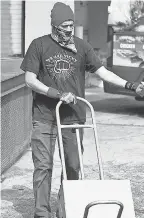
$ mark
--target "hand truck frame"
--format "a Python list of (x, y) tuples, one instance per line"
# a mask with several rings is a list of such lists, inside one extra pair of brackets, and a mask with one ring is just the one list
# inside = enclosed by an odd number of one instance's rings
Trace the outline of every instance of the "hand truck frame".
[[(81, 147), (79, 129), (82, 128), (89, 128), (93, 129), (94, 133), (94, 137), (95, 141), (97, 158), (98, 162), (99, 174), (99, 178), (100, 180), (104, 180), (104, 176), (102, 162), (99, 144), (98, 141), (98, 137), (96, 124), (95, 119), (95, 113), (92, 105), (85, 99), (80, 97), (76, 97), (77, 99), (78, 100), (84, 102), (89, 108), (91, 112), (91, 114), (92, 124), (81, 124), (63, 125), (61, 124), (60, 119), (59, 109), (63, 102), (61, 101), (59, 101), (56, 107), (56, 117), (58, 133), (59, 151), (60, 149), (61, 162), (62, 166), (63, 178), (64, 181), (67, 181), (66, 167), (65, 163), (64, 150), (62, 136), (62, 129), (67, 128), (72, 128), (76, 129), (76, 135), (78, 148), (78, 152), (80, 165), (80, 179), (83, 180), (84, 180), (84, 169), (83, 164)], [(87, 204), (84, 211), (83, 218), (87, 218), (88, 216), (89, 209), (94, 206), (99, 205), (115, 205), (119, 206), (119, 209), (116, 218), (121, 218), (124, 207), (123, 203), (117, 200), (96, 200), (98, 201), (93, 201)], [(60, 218), (64, 218), (63, 217), (67, 218), (66, 215), (62, 214), (64, 215), (61, 214)], [(62, 189), (63, 191), (65, 190), (63, 189)], [(64, 200), (64, 198), (61, 199)], [(75, 217), (78, 218), (80, 217)]]

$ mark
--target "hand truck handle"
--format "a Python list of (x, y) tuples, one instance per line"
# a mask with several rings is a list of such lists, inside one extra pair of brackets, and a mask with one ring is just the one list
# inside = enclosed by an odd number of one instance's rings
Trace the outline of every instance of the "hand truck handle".
[[(64, 128), (74, 128), (76, 129), (77, 141), (79, 142), (78, 136), (79, 138), (79, 133), (78, 128), (92, 128), (94, 132), (94, 135), (96, 147), (96, 152), (98, 161), (99, 173), (99, 177), (102, 181), (104, 178), (104, 177), (102, 165), (100, 150), (98, 142), (97, 129), (96, 130), (95, 113), (93, 107), (86, 99), (80, 97), (76, 97), (77, 99), (83, 102), (90, 108), (92, 121), (92, 125), (81, 125), (77, 124), (69, 125), (61, 125), (60, 121), (60, 117), (59, 110), (60, 107), (63, 102), (61, 101), (60, 100), (56, 106), (56, 118), (57, 122), (58, 136), (60, 151), (61, 156), (61, 160), (62, 166), (63, 176), (65, 180), (67, 179), (66, 170), (65, 159), (64, 155), (64, 151), (62, 137), (62, 133), (61, 129)], [(83, 171), (83, 167), (82, 160), (80, 152), (80, 143), (78, 143), (78, 148), (80, 161), (81, 173), (82, 177), (84, 175)]]
[(118, 205), (119, 206), (119, 210), (117, 216), (117, 218), (121, 218), (122, 213), (123, 211), (124, 205), (119, 201), (114, 201), (108, 200), (110, 201), (95, 201), (88, 204), (85, 209), (83, 218), (87, 218), (88, 216), (89, 209), (93, 206), (99, 205), (103, 205), (101, 204), (105, 205), (108, 204), (108, 205), (112, 204), (110, 205)]

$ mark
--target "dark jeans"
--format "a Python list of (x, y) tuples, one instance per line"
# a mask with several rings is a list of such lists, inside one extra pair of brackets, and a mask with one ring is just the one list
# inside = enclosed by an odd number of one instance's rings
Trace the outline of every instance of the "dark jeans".
[[(34, 121), (33, 124), (33, 128), (31, 144), (32, 150), (32, 156), (34, 165), (33, 184), (35, 203), (35, 213), (34, 218), (51, 218), (50, 197), (51, 187), (51, 183), (53, 164), (53, 157), (55, 148), (55, 144), (57, 136), (57, 127), (54, 123), (45, 124), (38, 121)], [(75, 131), (71, 129), (63, 129), (62, 132), (63, 141), (65, 157), (66, 165), (67, 176), (68, 180), (75, 180), (79, 179), (79, 167), (80, 169), (79, 162), (77, 144)], [(83, 132), (81, 129), (80, 133), (81, 145), (82, 143), (83, 136)]]

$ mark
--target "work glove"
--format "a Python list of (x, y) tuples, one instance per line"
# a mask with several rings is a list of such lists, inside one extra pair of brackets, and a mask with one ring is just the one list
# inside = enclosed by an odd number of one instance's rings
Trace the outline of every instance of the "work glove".
[(47, 94), (48, 97), (61, 100), (62, 101), (66, 104), (67, 104), (71, 103), (76, 104), (77, 102), (76, 96), (72, 93), (71, 92), (65, 93), (65, 92), (61, 94), (57, 89), (50, 87), (49, 88)]
[(75, 104), (77, 103), (77, 101), (76, 97), (73, 93), (69, 92), (67, 93), (63, 93), (60, 98), (61, 102), (62, 101), (66, 104), (72, 103)]
[(139, 96), (143, 98), (144, 96), (144, 83), (143, 82), (139, 83), (135, 82), (131, 83), (132, 82), (127, 82), (125, 86), (126, 89), (133, 91)]
[(143, 98), (144, 96), (144, 84), (142, 83), (140, 83), (135, 92), (136, 92), (136, 94)]

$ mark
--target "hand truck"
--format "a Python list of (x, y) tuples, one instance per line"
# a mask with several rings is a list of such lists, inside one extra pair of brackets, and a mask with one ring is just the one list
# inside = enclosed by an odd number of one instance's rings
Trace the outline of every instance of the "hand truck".
[[(103, 182), (103, 187), (107, 181), (110, 185), (109, 180), (104, 180), (104, 176), (101, 157), (99, 144), (98, 143), (97, 129), (95, 119), (95, 113), (92, 105), (85, 99), (77, 96), (77, 100), (80, 101), (84, 102), (89, 108), (91, 112), (91, 114), (92, 124), (82, 124), (62, 125), (60, 122), (60, 118), (59, 109), (61, 105), (64, 102), (60, 101), (59, 101), (56, 107), (56, 116), (58, 133), (58, 137), (59, 147), (61, 159), (62, 169), (63, 175), (63, 179), (60, 192), (59, 199), (59, 213), (58, 217), (61, 218), (87, 218), (89, 213), (90, 208), (94, 206), (107, 205), (113, 205), (118, 206), (116, 216), (116, 218), (135, 218), (134, 211), (133, 203), (130, 189), (128, 190), (129, 192), (127, 196), (130, 201), (130, 205), (131, 215), (129, 216), (125, 215), (127, 214), (129, 209), (127, 207), (124, 211), (124, 205), (125, 202), (122, 202), (121, 197), (119, 201), (119, 199), (112, 199), (114, 198), (108, 199), (106, 198), (98, 200), (100, 199), (95, 200), (95, 198), (93, 198), (89, 201), (84, 203), (80, 213), (71, 215), (75, 209), (74, 206), (70, 211), (70, 207), (72, 207), (72, 202), (70, 198), (70, 194), (72, 196), (73, 193), (66, 193), (71, 191), (73, 185), (75, 190), (78, 185), (78, 190), (84, 185), (86, 185), (83, 183), (87, 183), (86, 189), (84, 188), (85, 190), (92, 186), (93, 184), (98, 182), (99, 184), (97, 185), (100, 185), (99, 181)], [(89, 128), (93, 129), (96, 148), (96, 152), (97, 156), (99, 172), (99, 180), (94, 181), (90, 181), (84, 180), (84, 171), (82, 155), (81, 147), (79, 129), (82, 128)], [(80, 165), (80, 180), (67, 180), (66, 168), (65, 163), (64, 150), (62, 138), (62, 131), (60, 131), (64, 128), (74, 128), (76, 131), (76, 135), (78, 148), (78, 152)], [(118, 187), (120, 182), (121, 181), (126, 182), (122, 184), (126, 186), (125, 192), (126, 191), (129, 185), (129, 181), (121, 180), (118, 181), (116, 179)], [(99, 217), (99, 214), (95, 214), (95, 217)], [(113, 188), (113, 184), (112, 183), (111, 189)], [(124, 216), (122, 216), (122, 215), (125, 211)], [(71, 201), (70, 204), (67, 202)], [(77, 196), (76, 200), (79, 197)], [(110, 216), (107, 217), (111, 218)]]

